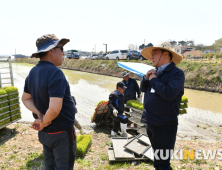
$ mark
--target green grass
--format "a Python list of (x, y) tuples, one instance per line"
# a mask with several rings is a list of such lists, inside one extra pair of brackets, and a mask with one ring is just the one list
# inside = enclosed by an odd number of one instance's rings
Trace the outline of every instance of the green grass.
[(108, 160), (108, 156), (107, 153), (99, 153), (100, 159), (103, 161)]
[(84, 166), (85, 167), (89, 167), (90, 166), (92, 162), (88, 160), (86, 160), (83, 158), (77, 158), (75, 162), (76, 163), (77, 163)]
[[(26, 166), (23, 165), (24, 169), (28, 169), (36, 167), (40, 167), (41, 163), (42, 161), (43, 163), (44, 158), (43, 154), (40, 154), (36, 152), (32, 153), (33, 152), (29, 153), (27, 157), (25, 159)], [(20, 169), (22, 168), (21, 166)]]
[(77, 135), (77, 145), (76, 154), (82, 156), (86, 153), (87, 149), (89, 146), (92, 140), (92, 139), (91, 135)]

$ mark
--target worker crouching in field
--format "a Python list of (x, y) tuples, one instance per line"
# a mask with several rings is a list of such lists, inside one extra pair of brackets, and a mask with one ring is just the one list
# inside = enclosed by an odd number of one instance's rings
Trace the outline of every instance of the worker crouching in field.
[(119, 125), (120, 122), (121, 133), (122, 137), (127, 137), (126, 129), (127, 127), (128, 119), (126, 115), (124, 113), (124, 101), (123, 94), (126, 87), (123, 82), (118, 82), (116, 88), (116, 90), (110, 93), (109, 97), (109, 101), (108, 104), (110, 117), (114, 120), (114, 124), (113, 129), (111, 132), (111, 136), (116, 136), (118, 131)]

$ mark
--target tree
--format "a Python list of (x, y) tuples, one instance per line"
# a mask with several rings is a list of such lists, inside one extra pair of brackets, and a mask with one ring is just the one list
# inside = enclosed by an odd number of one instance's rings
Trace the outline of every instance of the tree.
[(141, 50), (147, 47), (153, 47), (153, 44), (152, 43), (148, 43), (148, 44), (144, 46), (144, 44), (140, 45), (139, 48)]
[(194, 46), (194, 41), (190, 40), (191, 41), (187, 41), (187, 45), (190, 46)]
[(183, 41), (178, 41), (178, 45), (182, 46), (186, 46), (187, 44), (187, 42), (182, 40)]
[(196, 44), (196, 50), (203, 50), (205, 48), (204, 44)]
[(139, 46), (140, 51), (142, 49), (144, 49), (145, 45), (143, 44)]
[(131, 44), (129, 44), (128, 47), (129, 50), (134, 50), (135, 49), (135, 45)]
[(177, 41), (171, 40), (167, 41), (170, 43), (172, 47), (178, 46), (177, 45)]
[(222, 47), (222, 38), (221, 38), (217, 40), (215, 40), (215, 41), (213, 45), (212, 45), (215, 50), (219, 48), (220, 47)]
[(150, 43), (145, 46), (146, 47), (153, 47), (153, 45), (154, 44)]

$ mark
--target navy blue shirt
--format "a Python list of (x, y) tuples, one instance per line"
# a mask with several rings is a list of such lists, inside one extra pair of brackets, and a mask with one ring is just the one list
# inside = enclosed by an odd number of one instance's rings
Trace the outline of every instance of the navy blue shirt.
[(174, 125), (178, 125), (178, 119), (177, 117), (179, 113), (181, 99), (184, 93), (184, 83), (185, 79), (183, 71), (176, 67), (174, 63), (172, 61), (157, 77), (159, 78), (154, 78), (149, 81), (144, 76), (140, 87), (142, 92), (145, 92), (144, 101), (143, 106), (144, 104), (143, 114), (141, 120), (144, 123), (155, 126)]
[(136, 81), (136, 80), (129, 78), (128, 82), (127, 82), (124, 80), (121, 81), (125, 84), (125, 85), (127, 88), (126, 90), (125, 88), (124, 95), (124, 103), (125, 103), (130, 100), (136, 100), (136, 91), (137, 93), (138, 99), (140, 96), (140, 90), (138, 85)]
[(49, 107), (49, 101), (50, 97), (54, 97), (63, 98), (63, 101), (62, 108), (58, 116), (53, 120), (49, 126), (45, 127), (42, 131), (47, 132), (55, 132), (68, 129), (73, 127), (75, 116), (75, 106), (74, 102), (71, 97), (70, 89), (69, 84), (67, 81), (63, 72), (52, 63), (47, 61), (39, 61), (39, 62), (36, 66), (32, 68), (25, 82), (24, 92), (31, 94), (35, 107), (43, 114), (45, 114)]

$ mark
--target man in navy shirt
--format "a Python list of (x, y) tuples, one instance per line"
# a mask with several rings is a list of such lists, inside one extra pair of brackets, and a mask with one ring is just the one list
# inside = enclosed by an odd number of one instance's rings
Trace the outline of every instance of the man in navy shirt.
[(122, 76), (123, 80), (122, 81), (125, 85), (127, 88), (124, 92), (124, 103), (127, 103), (127, 101), (132, 100), (136, 100), (136, 92), (137, 94), (137, 98), (141, 103), (140, 98), (140, 90), (138, 85), (136, 81), (136, 80), (129, 77), (129, 73), (125, 71), (123, 73), (122, 71)]
[(184, 93), (184, 81), (185, 79), (183, 71), (174, 66), (182, 61), (182, 57), (178, 54), (171, 50), (171, 45), (167, 42), (163, 42), (153, 47), (147, 47), (142, 51), (142, 55), (147, 59), (152, 61), (157, 70), (149, 70), (141, 82), (141, 86), (140, 87), (142, 92), (145, 92), (144, 101), (144, 106), (142, 118), (142, 122), (147, 124), (147, 133), (151, 143), (153, 149), (156, 154), (156, 157), (154, 157), (154, 166), (156, 170), (171, 170), (170, 163), (171, 154), (174, 148), (176, 138), (178, 122), (178, 118), (177, 117), (179, 113), (181, 98)]
[(32, 127), (38, 131), (39, 140), (42, 145), (45, 158), (45, 169), (74, 169), (75, 151), (74, 143), (75, 139), (74, 130), (73, 126), (75, 117), (75, 112), (76, 110), (74, 102), (71, 96), (69, 84), (66, 79), (62, 71), (56, 67), (63, 63), (63, 47), (70, 39), (63, 39), (59, 40), (54, 34), (47, 34), (37, 39), (36, 44), (38, 51), (32, 54), (32, 57), (40, 58), (39, 64), (32, 68), (28, 76), (25, 81), (24, 94), (23, 92), (22, 100), (24, 104), (29, 110), (38, 115), (39, 119), (35, 120)]

